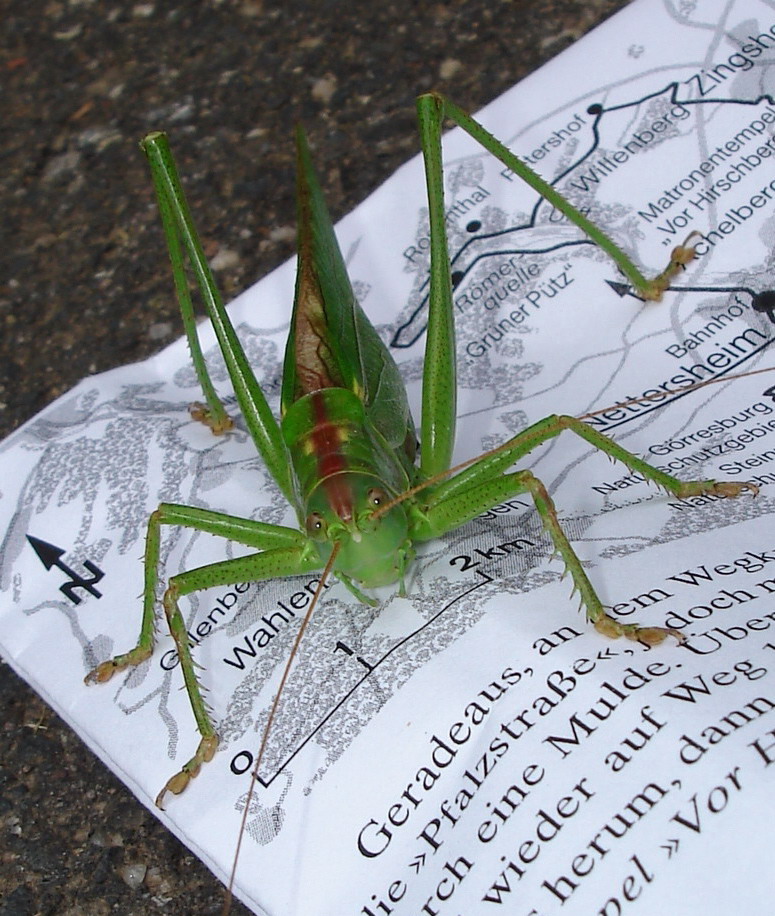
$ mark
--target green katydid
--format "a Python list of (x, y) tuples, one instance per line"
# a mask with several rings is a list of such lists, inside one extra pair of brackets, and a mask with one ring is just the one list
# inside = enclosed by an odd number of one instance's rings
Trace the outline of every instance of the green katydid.
[(180, 793), (217, 750), (217, 731), (202, 696), (178, 598), (211, 587), (331, 569), (359, 600), (370, 601), (363, 590), (404, 581), (417, 544), (438, 537), (520, 493), (530, 494), (595, 628), (611, 637), (623, 636), (655, 645), (674, 631), (619, 622), (607, 614), (560, 525), (549, 493), (531, 472), (509, 470), (525, 454), (567, 429), (678, 498), (707, 494), (735, 496), (754, 485), (704, 481), (682, 482), (648, 464), (572, 416), (547, 416), (499, 447), (457, 468), (450, 468), (456, 415), (455, 340), (443, 194), (441, 131), (446, 115), (527, 182), (610, 255), (643, 298), (659, 299), (675, 274), (694, 256), (689, 244), (676, 248), (665, 272), (648, 282), (618, 246), (460, 108), (432, 93), (419, 98), (417, 104), (426, 175), (431, 232), (430, 292), (423, 384), (419, 465), (415, 465), (416, 437), (404, 387), (392, 357), (355, 300), (303, 133), (298, 129), (298, 271), (281, 395), (281, 422), (276, 421), (255, 378), (218, 293), (191, 219), (165, 135), (153, 132), (141, 144), (149, 160), (187, 335), (206, 402), (192, 413), (220, 433), (231, 424), (210, 381), (197, 337), (184, 257), (188, 258), (221, 348), (244, 420), (265, 465), (297, 514), (300, 529), (262, 523), (204, 509), (164, 503), (150, 517), (146, 542), (144, 611), (138, 646), (97, 666), (86, 679), (99, 682), (150, 657), (153, 649), (161, 525), (178, 525), (235, 541), (257, 552), (180, 573), (170, 578), (162, 602), (180, 659), (186, 687), (201, 738), (194, 756), (167, 782), (156, 800), (160, 807), (166, 792)]

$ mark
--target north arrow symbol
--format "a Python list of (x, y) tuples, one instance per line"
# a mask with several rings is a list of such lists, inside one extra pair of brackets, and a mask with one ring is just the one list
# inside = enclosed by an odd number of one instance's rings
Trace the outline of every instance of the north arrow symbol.
[(59, 587), (62, 592), (72, 603), (78, 605), (82, 598), (75, 594), (74, 589), (79, 588), (85, 589), (97, 598), (101, 598), (101, 592), (93, 586), (103, 578), (104, 572), (89, 560), (84, 561), (83, 565), (92, 578), (87, 578), (78, 574), (60, 559), (66, 550), (29, 535), (27, 539), (46, 569), (50, 570), (54, 565), (71, 578)]

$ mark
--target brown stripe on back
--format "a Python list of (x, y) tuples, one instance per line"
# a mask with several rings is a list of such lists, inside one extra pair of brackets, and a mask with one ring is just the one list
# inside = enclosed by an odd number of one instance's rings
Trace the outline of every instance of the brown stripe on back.
[(342, 472), (348, 470), (347, 462), (341, 451), (341, 445), (347, 438), (347, 433), (341, 424), (331, 420), (326, 409), (322, 393), (318, 391), (311, 394), (311, 401), (314, 420), (314, 425), (310, 435), (313, 452), (316, 457), (319, 475), (330, 505), (334, 512), (345, 522), (353, 519), (353, 494), (347, 479)]

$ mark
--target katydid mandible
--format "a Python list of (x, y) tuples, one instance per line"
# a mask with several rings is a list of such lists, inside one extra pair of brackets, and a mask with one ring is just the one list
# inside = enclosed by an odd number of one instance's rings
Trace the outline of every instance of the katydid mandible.
[(201, 739), (193, 756), (166, 784), (155, 801), (161, 807), (166, 792), (180, 793), (217, 750), (218, 736), (196, 674), (178, 598), (202, 589), (314, 572), (328, 566), (359, 600), (371, 601), (364, 590), (404, 581), (417, 544), (441, 536), (517, 494), (529, 494), (573, 581), (590, 622), (607, 637), (623, 636), (653, 645), (678, 632), (620, 622), (607, 614), (561, 526), (548, 491), (530, 471), (511, 471), (512, 465), (536, 447), (567, 429), (678, 498), (707, 494), (735, 496), (754, 485), (706, 481), (683, 482), (645, 463), (577, 418), (553, 415), (539, 421), (498, 448), (456, 469), (450, 468), (456, 415), (456, 378), (451, 276), (445, 226), (441, 141), (443, 119), (448, 116), (580, 228), (612, 257), (642, 298), (659, 299), (673, 277), (695, 254), (688, 243), (676, 249), (666, 270), (648, 282), (618, 246), (466, 113), (435, 93), (419, 97), (417, 107), (425, 165), (431, 235), (430, 289), (423, 383), (419, 463), (415, 463), (417, 439), (402, 380), (393, 359), (355, 299), (302, 130), (297, 129), (298, 267), (290, 332), (284, 362), (280, 423), (276, 420), (253, 373), (222, 302), (198, 238), (164, 133), (150, 133), (141, 144), (150, 166), (187, 336), (206, 405), (196, 405), (191, 413), (220, 434), (232, 424), (211, 384), (197, 336), (185, 265), (187, 258), (217, 336), (246, 426), (269, 472), (297, 514), (299, 529), (263, 523), (200, 508), (164, 503), (150, 516), (146, 540), (143, 620), (138, 644), (130, 651), (97, 665), (86, 681), (103, 682), (120, 670), (149, 658), (153, 650), (162, 525), (177, 525), (232, 540), (255, 550), (249, 555), (203, 566), (170, 577), (162, 602)]

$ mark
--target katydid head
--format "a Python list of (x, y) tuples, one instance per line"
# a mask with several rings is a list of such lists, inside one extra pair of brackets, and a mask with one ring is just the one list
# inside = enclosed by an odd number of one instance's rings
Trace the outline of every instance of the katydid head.
[(307, 534), (319, 544), (322, 553), (331, 545), (339, 544), (339, 552), (334, 567), (335, 571), (369, 588), (392, 584), (400, 580), (413, 553), (408, 531), (409, 527), (406, 511), (402, 504), (396, 504), (386, 512), (377, 514), (379, 510), (390, 502), (392, 496), (374, 475), (354, 471), (336, 473), (323, 479), (308, 497), (305, 524)]

